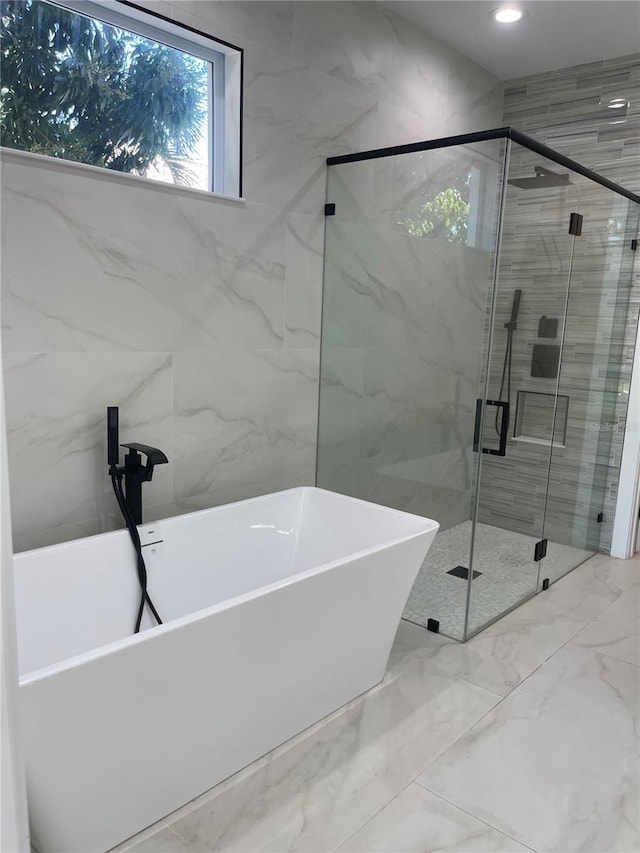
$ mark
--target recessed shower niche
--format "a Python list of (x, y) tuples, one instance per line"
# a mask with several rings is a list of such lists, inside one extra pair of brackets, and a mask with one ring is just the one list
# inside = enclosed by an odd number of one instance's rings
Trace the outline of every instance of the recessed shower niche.
[(513, 436), (513, 440), (549, 445), (553, 442), (553, 446), (566, 447), (566, 440), (569, 399), (568, 395), (557, 395), (550, 393), (518, 390), (517, 394)]
[[(593, 424), (615, 422), (626, 405), (618, 363), (625, 325), (638, 316), (629, 299), (640, 209), (640, 198), (509, 128), (329, 159), (326, 229), (317, 478), (317, 485), (438, 520), (442, 525), (410, 595), (404, 618), (457, 639), (466, 639), (576, 566), (608, 543), (607, 513), (610, 431), (593, 429)], [(539, 356), (532, 372), (533, 347)]]

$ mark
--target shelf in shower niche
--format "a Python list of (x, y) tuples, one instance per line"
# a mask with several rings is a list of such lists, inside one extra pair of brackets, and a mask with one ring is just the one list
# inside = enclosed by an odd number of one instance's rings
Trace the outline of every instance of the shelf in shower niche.
[(520, 435), (509, 439), (514, 442), (533, 444), (543, 446), (550, 446), (563, 449), (566, 448), (566, 444), (556, 442), (552, 442), (548, 439), (537, 438)]
[(569, 396), (535, 391), (518, 390), (517, 395), (513, 434), (512, 440), (542, 446), (564, 448), (566, 444), (569, 400)]

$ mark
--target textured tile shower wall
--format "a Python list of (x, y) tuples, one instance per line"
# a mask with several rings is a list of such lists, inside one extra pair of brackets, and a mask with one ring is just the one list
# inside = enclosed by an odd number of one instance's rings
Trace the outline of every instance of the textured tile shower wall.
[(210, 505), (314, 480), (326, 156), (499, 125), (502, 116), (503, 86), (492, 75), (383, 7), (372, 3), (148, 2), (151, 8), (245, 48), (244, 169), (246, 203), (239, 204), (164, 189), (12, 154), (3, 157), (2, 319), (15, 547), (22, 549), (99, 532), (120, 524), (105, 473), (104, 413), (108, 404), (121, 405), (122, 440), (138, 440), (163, 447), (172, 462), (158, 470), (145, 495), (149, 518)]
[[(555, 450), (546, 534), (562, 542), (594, 545), (593, 516), (598, 508), (605, 512), (598, 545), (606, 551), (610, 545), (622, 446), (624, 421), (640, 300), (640, 265), (630, 274), (631, 258), (609, 236), (610, 220), (624, 215), (626, 204), (614, 204), (605, 190), (581, 184), (581, 196), (567, 197), (568, 207), (577, 204), (585, 216), (585, 234), (577, 243), (569, 306), (566, 357), (561, 376), (561, 392), (570, 396), (567, 448)], [(640, 192), (640, 54), (515, 80), (506, 83), (504, 123), (522, 131), (635, 192)], [(549, 263), (536, 247), (536, 233), (569, 211), (560, 211), (551, 191), (545, 200), (541, 191), (529, 195), (509, 188), (505, 249), (502, 260), (503, 300), (498, 303), (497, 346), (503, 345), (502, 323), (508, 318), (511, 291), (520, 286), (524, 289), (520, 326), (514, 347), (514, 387), (544, 391), (550, 380), (531, 379), (529, 367), (539, 314), (560, 315), (569, 270), (564, 259)], [(540, 536), (548, 450), (522, 446), (510, 448), (509, 459), (484, 470), (481, 498), (482, 521)], [(511, 172), (531, 173), (535, 159), (515, 149)], [(614, 98), (623, 98), (630, 104), (620, 111), (607, 108), (608, 102)], [(593, 484), (602, 497), (601, 506), (593, 505), (588, 498)], [(599, 433), (590, 426), (603, 419), (612, 432)], [(637, 414), (629, 413), (629, 428), (637, 428)], [(609, 354), (619, 366), (607, 370)]]

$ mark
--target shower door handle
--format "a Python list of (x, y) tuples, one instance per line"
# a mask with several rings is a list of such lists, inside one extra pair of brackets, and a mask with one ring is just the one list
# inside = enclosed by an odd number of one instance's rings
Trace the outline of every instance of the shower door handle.
[(473, 452), (478, 452), (480, 441), (480, 435), (482, 419), (482, 413), (483, 401), (480, 397), (476, 402), (476, 407), (474, 429), (473, 448)]
[[(510, 407), (507, 401), (498, 401), (486, 399), (486, 406), (495, 406), (501, 409), (501, 414), (499, 436), (500, 441), (498, 448), (482, 448), (482, 453), (498, 456), (506, 457), (506, 448), (509, 423)], [(480, 446), (480, 436), (482, 420), (483, 400), (479, 398), (476, 402), (476, 409), (474, 430), (473, 449), (476, 453)]]

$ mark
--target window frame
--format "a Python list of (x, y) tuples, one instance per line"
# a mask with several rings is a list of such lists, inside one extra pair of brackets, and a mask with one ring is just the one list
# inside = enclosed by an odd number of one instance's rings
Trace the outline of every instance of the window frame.
[[(243, 49), (238, 47), (126, 0), (44, 0), (50, 5), (86, 16), (192, 55), (207, 62), (209, 82), (208, 101), (208, 192), (242, 198), (242, 133)], [(239, 62), (240, 68), (238, 92), (229, 91), (229, 65), (234, 59)], [(199, 188), (178, 185), (141, 175), (134, 176), (170, 186), (203, 191)], [(226, 163), (228, 152), (234, 148), (239, 152), (236, 168)], [(231, 117), (237, 117), (237, 139), (228, 138), (227, 128), (234, 126)], [(90, 166), (94, 164), (70, 160), (65, 162), (75, 162)], [(133, 173), (118, 172), (125, 175)]]

